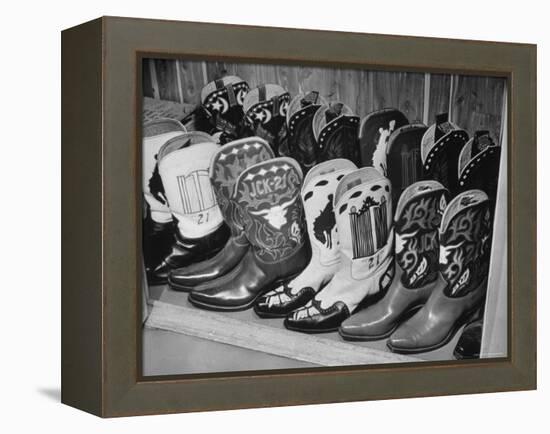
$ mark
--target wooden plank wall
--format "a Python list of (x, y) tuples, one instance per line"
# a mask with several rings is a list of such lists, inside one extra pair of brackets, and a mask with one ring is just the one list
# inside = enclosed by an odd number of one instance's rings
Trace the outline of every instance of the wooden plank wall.
[(436, 114), (449, 111), (454, 122), (472, 134), (478, 129), (488, 129), (497, 142), (501, 136), (502, 118), (501, 120), (505, 79), (491, 77), (376, 71), (264, 64), (254, 64), (157, 59), (144, 60), (143, 71), (143, 90), (145, 96), (184, 103), (199, 104), (201, 88), (208, 82), (226, 75), (237, 75), (244, 79), (253, 87), (267, 83), (278, 83), (294, 95), (302, 91), (317, 90), (327, 99), (347, 103), (361, 118), (375, 110), (390, 107), (399, 108), (410, 120), (433, 124)]

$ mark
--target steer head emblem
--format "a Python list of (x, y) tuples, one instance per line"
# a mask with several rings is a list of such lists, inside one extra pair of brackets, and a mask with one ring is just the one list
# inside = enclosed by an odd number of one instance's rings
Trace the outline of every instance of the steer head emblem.
[(297, 199), (297, 195), (294, 198), (290, 200), (264, 210), (257, 211), (249, 210), (250, 214), (258, 216), (261, 216), (267, 220), (270, 225), (277, 229), (281, 229), (282, 226), (286, 224), (287, 220), (287, 213), (288, 207), (294, 203)]

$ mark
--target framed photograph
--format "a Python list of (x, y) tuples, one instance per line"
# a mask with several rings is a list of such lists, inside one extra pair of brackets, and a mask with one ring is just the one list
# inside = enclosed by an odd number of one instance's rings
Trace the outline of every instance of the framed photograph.
[(62, 32), (62, 218), (62, 402), (103, 417), (531, 389), (536, 385), (536, 45), (469, 41), (104, 17)]

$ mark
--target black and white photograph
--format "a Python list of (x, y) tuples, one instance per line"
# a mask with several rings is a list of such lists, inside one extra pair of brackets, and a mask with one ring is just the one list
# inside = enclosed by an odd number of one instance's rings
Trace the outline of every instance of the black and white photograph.
[(507, 342), (506, 209), (507, 80), (502, 77), (438, 73), (335, 68), (326, 66), (231, 63), (226, 61), (146, 58), (142, 62), (142, 149), (143, 363), (143, 376), (284, 369), (507, 357)]

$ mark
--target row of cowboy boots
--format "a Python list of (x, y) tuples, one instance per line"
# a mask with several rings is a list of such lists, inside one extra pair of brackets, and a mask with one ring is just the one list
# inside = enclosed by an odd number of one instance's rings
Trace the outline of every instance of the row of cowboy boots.
[(305, 227), (304, 211), (299, 195), (302, 182), (302, 173), (297, 161), (286, 157), (274, 157), (274, 152), (267, 142), (258, 136), (232, 142), (218, 149), (211, 159), (209, 176), (225, 221), (231, 231), (231, 236), (227, 244), (217, 255), (206, 261), (172, 271), (169, 277), (169, 284), (173, 289), (188, 292), (190, 303), (205, 309), (231, 311), (250, 308), (259, 296), (301, 272), (310, 259), (310, 250)]
[[(328, 102), (316, 91), (301, 93), (292, 98), (284, 88), (275, 84), (266, 84), (251, 90), (247, 82), (236, 76), (230, 75), (208, 83), (201, 91), (201, 105), (195, 114), (195, 129), (206, 131), (222, 144), (244, 137), (258, 136), (268, 141), (276, 156), (289, 156), (298, 161), (304, 174), (316, 164), (333, 158), (347, 158), (357, 165), (375, 167), (392, 182), (394, 207), (404, 188), (422, 179), (436, 179), (447, 188), (452, 197), (478, 183), (479, 179), (468, 178), (468, 171), (464, 166), (460, 166), (466, 153), (468, 134), (451, 121), (447, 113), (437, 114), (435, 123), (429, 127), (417, 122), (410, 123), (405, 114), (393, 107), (371, 112), (361, 122), (351, 108), (341, 102)], [(488, 136), (488, 131), (479, 131), (474, 138), (484, 147), (493, 148), (479, 163), (494, 168), (499, 156), (499, 149)], [(492, 186), (488, 186), (488, 195), (492, 198)], [(468, 149), (475, 152), (481, 150), (475, 146)]]
[(208, 83), (201, 91), (201, 105), (183, 121), (194, 121), (193, 129), (203, 131), (212, 135), (217, 142), (224, 144), (241, 138), (253, 136), (262, 138), (268, 142), (276, 156), (288, 156), (298, 161), (304, 173), (319, 162), (334, 158), (347, 158), (359, 165), (360, 157), (358, 137), (359, 119), (348, 106), (340, 102), (328, 102), (316, 91), (298, 94), (291, 99), (290, 94), (282, 87), (276, 84), (265, 84), (251, 89), (246, 81), (237, 76), (229, 75)]
[(384, 291), (391, 282), (393, 275), (393, 242), (391, 188), (389, 180), (372, 167), (358, 169), (350, 160), (330, 160), (313, 168), (307, 176), (302, 189), (302, 194), (313, 253), (308, 267), (295, 279), (284, 284), (260, 298), (255, 307), (255, 312), (261, 317), (285, 317), (284, 325), (291, 330), (314, 333), (336, 331), (342, 321), (349, 317), (365, 299)]
[(149, 285), (166, 283), (170, 271), (210, 257), (223, 247), (229, 237), (229, 230), (222, 217), (208, 177), (208, 171), (211, 157), (220, 148), (211, 136), (202, 132), (189, 132), (177, 121), (162, 119), (145, 124), (143, 131), (143, 191), (148, 210), (143, 229), (144, 260)]
[(482, 306), (486, 291), (492, 231), (492, 219), (491, 202), (482, 190), (470, 190), (459, 194), (445, 207), (447, 190), (436, 181), (424, 181), (415, 184), (406, 190), (399, 203), (395, 221), (396, 241), (396, 273), (394, 281), (383, 298), (342, 323), (339, 331), (344, 339), (369, 341), (389, 338), (387, 345), (392, 351), (400, 353), (414, 353), (434, 350), (448, 343), (459, 328), (467, 322)]

